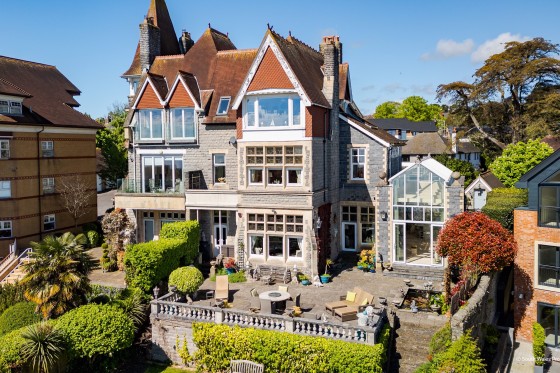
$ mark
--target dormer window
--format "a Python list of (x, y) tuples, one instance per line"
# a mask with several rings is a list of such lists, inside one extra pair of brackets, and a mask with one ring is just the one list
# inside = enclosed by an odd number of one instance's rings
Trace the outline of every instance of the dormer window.
[(22, 113), (22, 103), (18, 101), (0, 100), (0, 114), (21, 115)]
[(22, 105), (20, 102), (16, 102), (12, 101), (11, 103), (10, 101), (10, 114), (14, 114), (21, 115), (22, 113)]
[(162, 109), (144, 109), (138, 111), (138, 124), (140, 128), (140, 140), (159, 140), (163, 139), (163, 128)]
[(245, 99), (244, 106), (244, 122), (246, 128), (265, 128), (284, 127), (299, 126), (303, 124), (303, 108), (301, 104), (301, 99), (296, 95), (264, 95), (260, 96), (251, 96)]
[(9, 113), (9, 101), (5, 100), (0, 100), (0, 113)]
[(219, 103), (217, 111), (217, 115), (227, 115), (229, 105), (231, 98), (232, 97), (221, 97)]

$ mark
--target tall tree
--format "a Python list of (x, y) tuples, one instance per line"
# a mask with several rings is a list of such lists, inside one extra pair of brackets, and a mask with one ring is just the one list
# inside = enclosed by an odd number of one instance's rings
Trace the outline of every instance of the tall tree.
[(557, 116), (560, 112), (556, 110), (552, 113), (543, 113), (543, 107), (560, 108), (560, 60), (553, 57), (560, 52), (559, 46), (539, 37), (525, 42), (509, 42), (505, 44), (505, 50), (488, 58), (483, 66), (475, 72), (473, 83), (459, 81), (440, 85), (437, 90), (438, 100), (448, 99), (451, 104), (451, 113), (467, 119), (464, 124), (474, 125), (483, 136), (503, 150), (508, 142), (516, 142), (527, 139), (531, 131), (527, 131), (530, 124), (539, 121), (541, 126), (553, 128), (557, 126)]
[[(97, 132), (96, 139), (96, 147), (100, 149), (105, 162), (104, 166), (101, 172), (101, 177), (107, 182), (109, 186), (115, 186), (117, 179), (122, 178), (126, 176), (128, 167), (127, 158), (127, 152), (124, 143), (124, 124), (126, 117), (125, 105), (121, 104), (114, 104), (108, 115), (109, 123), (102, 129)], [(104, 124), (104, 119), (97, 119), (100, 123)]]
[(85, 180), (83, 176), (77, 175), (67, 176), (60, 179), (60, 185), (58, 188), (60, 198), (62, 205), (73, 218), (75, 228), (77, 228), (79, 219), (89, 213), (92, 208), (91, 206), (92, 200), (96, 194), (95, 189), (90, 189), (88, 184)]
[(448, 168), (453, 171), (461, 172), (459, 173), (465, 177), (464, 184), (466, 186), (470, 185), (470, 184), (478, 175), (474, 167), (470, 162), (463, 160), (457, 159), (453, 157), (446, 154), (434, 155), (434, 159), (441, 163)]
[(384, 119), (391, 118), (397, 118), (399, 114), (399, 108), (401, 104), (397, 102), (393, 101), (387, 101), (377, 106), (375, 110), (374, 117), (375, 118), (380, 118)]
[(65, 312), (86, 302), (86, 293), (90, 290), (89, 273), (95, 268), (96, 264), (90, 254), (85, 251), (84, 246), (87, 240), (83, 233), (76, 236), (67, 231), (61, 237), (47, 236), (42, 242), (30, 242), (33, 250), (30, 254), (30, 260), (22, 265), (26, 273), (21, 282), (26, 288), (24, 295), (28, 300), (37, 304), (37, 308), (45, 319), (62, 315)]
[(376, 107), (374, 115), (375, 118), (406, 118), (412, 121), (436, 121), (438, 126), (443, 126), (443, 116), (442, 107), (437, 104), (428, 104), (427, 100), (419, 96), (411, 96), (404, 99), (402, 103), (391, 101), (385, 102)]

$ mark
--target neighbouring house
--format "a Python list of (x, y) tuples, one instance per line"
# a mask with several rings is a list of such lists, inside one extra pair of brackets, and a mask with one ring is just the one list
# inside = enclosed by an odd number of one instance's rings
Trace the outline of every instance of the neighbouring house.
[[(0, 57), (0, 258), (9, 253), (9, 246), (16, 242), (17, 249), (29, 247), (29, 241), (39, 241), (49, 234), (55, 234), (74, 229), (74, 221), (70, 214), (61, 206), (58, 186), (61, 179), (68, 176), (79, 175), (95, 192), (96, 184), (96, 166), (95, 133), (102, 126), (76, 110), (79, 105), (74, 97), (81, 92), (54, 66), (7, 57)], [(78, 224), (94, 222), (97, 216), (96, 199), (94, 195), (89, 204), (89, 212), (79, 220)]]
[(408, 141), (402, 149), (402, 154), (403, 168), (412, 164), (417, 157), (424, 157), (429, 155), (433, 156), (442, 154), (446, 154), (452, 156), (457, 159), (470, 162), (476, 170), (480, 168), (480, 161), (481, 151), (467, 138), (457, 139), (456, 132), (452, 131), (450, 138), (443, 136), (436, 132), (419, 133)]
[(467, 205), (467, 209), (472, 210), (480, 211), (486, 204), (487, 197), (489, 192), (496, 188), (505, 188), (505, 186), (490, 170), (482, 173), (474, 180), (471, 183), (465, 190), (465, 194)]
[(404, 141), (409, 140), (421, 133), (437, 133), (438, 129), (435, 121), (413, 121), (406, 118), (389, 118), (377, 119), (370, 116), (366, 118), (368, 122), (386, 131), (397, 138)]
[(532, 323), (537, 322), (544, 326), (546, 338), (545, 342), (549, 347), (560, 347), (560, 149), (555, 152), (529, 171), (516, 183), (516, 187), (528, 189), (528, 206), (516, 209), (514, 213), (514, 235), (518, 245), (518, 251), (515, 261), (514, 276), (515, 306), (514, 319), (516, 338), (527, 341), (532, 341)]
[(551, 135), (546, 135), (541, 141), (547, 144), (555, 151), (559, 149), (560, 149), (560, 137), (555, 136)]
[[(238, 50), (227, 35), (209, 27), (196, 42), (186, 44), (177, 55), (151, 55), (163, 38), (171, 40), (172, 25), (163, 0), (152, 1), (147, 17), (140, 26), (140, 45), (131, 68), (124, 76), (132, 85), (131, 107), (125, 124), (128, 141), (129, 174), (115, 198), (115, 206), (123, 208), (137, 220), (137, 240), (148, 241), (159, 235), (162, 224), (175, 220), (196, 219), (201, 223), (203, 257), (210, 258), (220, 253), (237, 258), (239, 266), (269, 264), (294, 268), (309, 274), (317, 274), (327, 258), (332, 258), (343, 252), (355, 252), (375, 245), (387, 262), (392, 260), (393, 234), (391, 196), (386, 181), (401, 171), (401, 147), (405, 143), (365, 120), (352, 99), (349, 65), (342, 60), (342, 44), (337, 36), (324, 37), (317, 50), (290, 35), (285, 38), (268, 27), (257, 49)], [(445, 204), (457, 202), (443, 194), (441, 215), (433, 214), (436, 220), (455, 212)], [(450, 173), (445, 175), (444, 183), (450, 183)], [(462, 196), (456, 207), (462, 210)], [(142, 62), (136, 62), (142, 56), (149, 56)], [(439, 269), (442, 264), (436, 260), (434, 265)]]

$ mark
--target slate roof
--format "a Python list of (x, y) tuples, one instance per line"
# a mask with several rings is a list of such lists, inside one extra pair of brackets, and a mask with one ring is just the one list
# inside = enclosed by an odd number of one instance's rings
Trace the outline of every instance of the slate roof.
[(200, 91), (196, 78), (191, 74), (183, 71), (179, 71), (179, 73), (178, 73), (186, 84), (189, 90), (194, 97), (194, 99), (199, 106), (201, 105), (201, 100)]
[[(165, 0), (151, 0), (150, 6), (147, 13), (147, 18), (153, 18), (154, 25), (160, 29), (160, 49), (161, 55), (176, 55), (180, 53), (178, 38), (176, 34), (166, 5)], [(131, 65), (127, 71), (123, 73), (123, 76), (137, 75), (141, 75), (140, 56), (140, 44), (138, 43)]]
[(431, 154), (435, 155), (440, 154), (452, 154), (450, 144), (440, 135), (436, 132), (428, 132), (424, 133), (419, 133), (408, 141), (402, 149), (402, 155), (424, 155)]
[(73, 96), (81, 94), (79, 89), (73, 84), (54, 66), (0, 56), (0, 93), (8, 95), (23, 97), (23, 115), (6, 115), (0, 114), (0, 123), (44, 124), (48, 125), (91, 128), (102, 128), (99, 124), (73, 108), (80, 106)]
[(491, 171), (487, 171), (479, 175), (492, 189), (499, 188), (504, 188), (505, 186)]
[(401, 146), (405, 144), (405, 142), (391, 135), (384, 130), (378, 128), (362, 118), (349, 117), (341, 113), (345, 120), (354, 124), (381, 140), (395, 146)]
[(388, 130), (393, 130), (397, 129), (416, 132), (437, 132), (437, 127), (435, 121), (420, 121), (418, 122), (412, 121), (406, 118), (396, 118), (380, 119), (376, 119), (371, 116), (365, 118), (371, 123), (383, 129)]
[(552, 149), (556, 151), (556, 150), (560, 149), (560, 138), (550, 135), (546, 135), (541, 141), (549, 145)]

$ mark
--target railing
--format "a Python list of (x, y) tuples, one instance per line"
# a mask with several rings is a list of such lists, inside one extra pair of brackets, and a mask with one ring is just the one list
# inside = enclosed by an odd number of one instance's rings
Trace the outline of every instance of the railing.
[(151, 302), (151, 316), (160, 319), (167, 319), (202, 322), (212, 322), (218, 324), (224, 324), (232, 326), (248, 327), (266, 330), (279, 331), (308, 336), (322, 337), (356, 343), (375, 344), (379, 333), (386, 319), (386, 311), (384, 310), (379, 322), (374, 327), (364, 326), (351, 326), (342, 323), (301, 318), (294, 318), (285, 316), (269, 314), (257, 314), (242, 310), (195, 305), (176, 302), (180, 297), (173, 294), (168, 294)]
[(26, 248), (17, 258), (17, 265), (7, 274), (1, 279), (0, 278), (0, 282), (2, 282), (18, 269), (21, 265), (24, 258), (27, 258), (32, 251), (32, 248)]
[(450, 307), (451, 315), (453, 315), (459, 310), (461, 301), (466, 301), (468, 297), (468, 293), (476, 283), (476, 280), (472, 281), (469, 277), (461, 286), (459, 290), (451, 297)]
[(142, 180), (137, 180), (125, 178), (126, 179), (118, 179), (117, 184), (117, 188), (119, 193), (144, 193), (151, 194), (149, 193), (166, 194), (184, 194), (185, 190), (184, 185), (184, 181), (179, 179), (175, 180), (174, 185), (168, 185), (162, 186), (162, 180), (150, 179), (149, 178), (147, 187), (143, 188)]
[(9, 255), (0, 260), (0, 275), (4, 271), (6, 267), (13, 262), (13, 259), (15, 259), (15, 255), (14, 253), (10, 253)]

